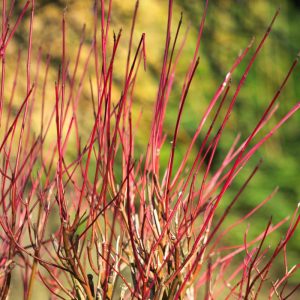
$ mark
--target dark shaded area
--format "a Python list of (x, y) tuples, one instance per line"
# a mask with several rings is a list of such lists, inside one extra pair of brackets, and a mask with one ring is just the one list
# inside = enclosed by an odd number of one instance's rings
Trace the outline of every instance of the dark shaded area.
[(298, 9), (300, 9), (300, 1), (298, 0), (290, 0), (291, 3)]

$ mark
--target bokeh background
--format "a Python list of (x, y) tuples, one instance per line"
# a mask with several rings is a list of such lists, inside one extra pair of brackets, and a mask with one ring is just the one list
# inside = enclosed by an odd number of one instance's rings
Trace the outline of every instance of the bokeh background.
[[(256, 38), (254, 48), (266, 30), (276, 10), (280, 6), (281, 10), (270, 36), (258, 57), (238, 98), (235, 110), (231, 117), (230, 125), (217, 153), (217, 159), (222, 160), (238, 132), (244, 138), (250, 133), (282, 81), (300, 49), (300, 1), (252, 0), (215, 0), (210, 1), (204, 34), (200, 49), (200, 65), (190, 90), (182, 121), (176, 158), (176, 163), (180, 162), (181, 157), (196, 129), (203, 111), (240, 51), (248, 45), (253, 36)], [(249, 239), (264, 229), (271, 214), (275, 223), (292, 214), (300, 199), (300, 161), (299, 157), (300, 135), (300, 114), (298, 113), (290, 120), (260, 150), (236, 179), (231, 189), (226, 195), (223, 205), (232, 198), (261, 157), (263, 164), (260, 171), (242, 196), (227, 220), (227, 225), (249, 211), (269, 195), (279, 185), (279, 190), (274, 199), (261, 209), (250, 220)], [(93, 34), (93, 1), (36, 0), (36, 14), (34, 24), (32, 69), (33, 75), (38, 58), (42, 60), (40, 73), (43, 74), (48, 53), (51, 54), (50, 78), (46, 101), (51, 108), (53, 104), (53, 88), (61, 60), (61, 20), (63, 12), (66, 12), (67, 36), (67, 54), (70, 59), (70, 64), (74, 65), (83, 24), (86, 24), (86, 36), (83, 48), (82, 62), (87, 58)], [(168, 1), (156, 0), (141, 0), (137, 20), (133, 44), (137, 46), (141, 33), (146, 32), (147, 60), (147, 73), (141, 72), (136, 87), (134, 110), (136, 115), (142, 110), (143, 114), (136, 142), (137, 155), (143, 151), (147, 141), (162, 61), (166, 25)], [(189, 29), (188, 37), (176, 77), (176, 82), (167, 113), (166, 132), (171, 138), (178, 107), (178, 99), (187, 66), (192, 57), (197, 35), (197, 31), (202, 14), (204, 1), (194, 0), (174, 0), (173, 32), (175, 32), (181, 11), (183, 15), (183, 24), (180, 37)], [(128, 41), (135, 0), (114, 0), (112, 10), (111, 39), (113, 29), (116, 33), (121, 27), (123, 32), (114, 85), (117, 91), (123, 82)], [(16, 53), (21, 49), (20, 74), (25, 73), (26, 48), (30, 14), (28, 12), (7, 52), (7, 59), (12, 71), (7, 70), (11, 85), (16, 63)], [(300, 98), (300, 69), (298, 65), (280, 98), (280, 107), (268, 125), (269, 130)], [(80, 108), (82, 127), (90, 127), (86, 103), (90, 103), (90, 88), (87, 81), (80, 102)], [(288, 246), (290, 264), (299, 263), (300, 237), (298, 232)], [(247, 223), (235, 230), (230, 237), (238, 243), (242, 242)], [(36, 109), (33, 111), (36, 129), (40, 127), (39, 90), (36, 97)], [(249, 58), (248, 57), (233, 77), (233, 87), (236, 85)], [(279, 241), (286, 227), (273, 234), (274, 244)], [(26, 87), (26, 81), (19, 80), (17, 91), (21, 93)], [(16, 17), (26, 1), (17, 1)], [(167, 145), (160, 155), (167, 158), (170, 152)], [(83, 68), (84, 63), (79, 63), (79, 74)], [(281, 272), (282, 265), (278, 264), (278, 272)], [(76, 155), (69, 151), (68, 156)], [(299, 273), (294, 280), (299, 280)]]

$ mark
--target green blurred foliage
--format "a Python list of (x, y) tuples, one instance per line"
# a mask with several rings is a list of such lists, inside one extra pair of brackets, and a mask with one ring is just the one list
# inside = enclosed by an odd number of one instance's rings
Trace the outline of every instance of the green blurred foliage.
[[(281, 11), (268, 40), (254, 65), (238, 98), (235, 114), (231, 116), (231, 130), (222, 140), (220, 152), (228, 150), (235, 133), (239, 132), (243, 137), (251, 132), (263, 111), (277, 90), (299, 50), (300, 33), (298, 29), (300, 10), (290, 2), (281, 3)], [(259, 42), (279, 4), (279, 1), (214, 1), (210, 3), (203, 42), (201, 49), (202, 58), (209, 66), (205, 69), (200, 67), (200, 77), (198, 82), (193, 84), (200, 90), (202, 86), (207, 86), (207, 93), (208, 99), (213, 93), (214, 89), (221, 81), (238, 51), (247, 45), (252, 36), (256, 37), (255, 46)], [(263, 166), (236, 206), (235, 214), (247, 212), (265, 198), (276, 185), (280, 187), (278, 194), (257, 216), (261, 213), (260, 222), (254, 226), (260, 230), (265, 226), (266, 220), (272, 215), (275, 222), (291, 213), (298, 203), (300, 194), (299, 176), (300, 162), (299, 157), (300, 115), (296, 114), (294, 118), (288, 121), (285, 125), (259, 152), (256, 156), (237, 178), (230, 191), (237, 190), (259, 158), (263, 158)], [(293, 74), (288, 84), (279, 99), (280, 107), (266, 128), (270, 128), (300, 99), (299, 66)], [(197, 20), (201, 14), (201, 10), (195, 1), (177, 1), (193, 24), (197, 24)], [(189, 132), (193, 132), (196, 125), (189, 120), (186, 120), (186, 127)], [(233, 83), (235, 87), (241, 73), (233, 77)], [(191, 104), (193, 111), (197, 112), (197, 105)], [(293, 245), (298, 248), (296, 238)], [(238, 69), (242, 72), (245, 65)], [(229, 191), (228, 197), (232, 196)], [(280, 239), (280, 234), (276, 237)], [(195, 98), (191, 95), (191, 99)], [(220, 153), (220, 157), (224, 156)]]

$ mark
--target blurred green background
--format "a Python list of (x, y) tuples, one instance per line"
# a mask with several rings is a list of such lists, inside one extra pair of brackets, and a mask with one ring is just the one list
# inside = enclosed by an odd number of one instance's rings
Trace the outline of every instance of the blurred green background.
[[(300, 1), (234, 0), (210, 0), (207, 18), (200, 50), (200, 65), (190, 90), (182, 121), (176, 158), (178, 164), (197, 127), (201, 115), (240, 51), (248, 45), (254, 35), (256, 47), (266, 30), (276, 10), (280, 6), (281, 10), (269, 38), (258, 57), (237, 100), (237, 104), (217, 153), (217, 160), (221, 161), (238, 133), (244, 138), (251, 132), (281, 83), (300, 49)], [(300, 114), (298, 113), (281, 128), (260, 150), (239, 175), (226, 195), (223, 206), (230, 201), (261, 157), (264, 161), (261, 169), (239, 200), (225, 224), (231, 223), (242, 215), (248, 212), (269, 195), (277, 185), (281, 188), (272, 201), (257, 212), (256, 216), (250, 219), (249, 240), (264, 229), (271, 214), (275, 223), (293, 213), (299, 201), (300, 195), (300, 161), (299, 157), (300, 135)], [(93, 21), (93, 1), (48, 1), (37, 1), (33, 40), (33, 51), (37, 57), (38, 47), (42, 46), (42, 62), (46, 59), (47, 52), (51, 53), (51, 74), (53, 82), (60, 64), (61, 34), (61, 22), (62, 12), (66, 10), (67, 30), (67, 54), (70, 58), (70, 65), (74, 64), (82, 26), (85, 22), (87, 27), (86, 42), (83, 48), (83, 57), (87, 56), (92, 37)], [(134, 110), (136, 114), (142, 109), (143, 115), (136, 142), (137, 151), (143, 151), (146, 144), (158, 85), (164, 45), (168, 1), (154, 0), (141, 0), (138, 15), (134, 41), (134, 45), (138, 44), (141, 33), (146, 32), (147, 60), (147, 73), (140, 72), (136, 88)], [(178, 107), (178, 98), (186, 70), (193, 54), (199, 24), (202, 14), (204, 1), (191, 1), (175, 0), (172, 30), (174, 35), (180, 15), (183, 11), (183, 24), (180, 36), (181, 40), (186, 29), (190, 28), (186, 44), (179, 66), (166, 118), (166, 131), (171, 139)], [(117, 68), (114, 85), (117, 89), (121, 87), (124, 76), (124, 66), (135, 0), (113, 0), (111, 30), (117, 32), (122, 26), (121, 53), (117, 58), (120, 62)], [(290, 108), (300, 99), (299, 66), (297, 66), (286, 87), (280, 96), (280, 107), (263, 132), (271, 129)], [(25, 20), (17, 32), (13, 45), (8, 50), (8, 59), (13, 64), (13, 53), (27, 44), (27, 35), (30, 14), (26, 14)], [(288, 248), (290, 266), (299, 262), (300, 238), (297, 232)], [(233, 77), (233, 88), (236, 86), (253, 50), (253, 48)], [(238, 228), (230, 237), (236, 243), (241, 243), (247, 223)], [(84, 89), (79, 111), (85, 111), (85, 104), (89, 99), (89, 84)], [(273, 234), (272, 241), (276, 244), (286, 230), (286, 226)], [(169, 150), (166, 146), (160, 156), (168, 158)], [(88, 127), (88, 121), (82, 115), (83, 126)], [(20, 10), (25, 1), (18, 1), (17, 5)], [(38, 112), (35, 121), (39, 122)], [(254, 141), (259, 141), (260, 134)], [(279, 274), (282, 266), (278, 265)]]

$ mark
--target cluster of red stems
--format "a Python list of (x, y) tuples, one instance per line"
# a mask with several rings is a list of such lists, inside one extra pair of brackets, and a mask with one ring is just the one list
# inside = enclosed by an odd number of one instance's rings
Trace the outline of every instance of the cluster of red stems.
[[(223, 241), (231, 230), (246, 220), (271, 199), (274, 193), (236, 222), (225, 228), (220, 227), (239, 197), (259, 168), (259, 163), (239, 191), (220, 215), (216, 216), (216, 210), (234, 179), (253, 155), (300, 107), (299, 102), (270, 130), (258, 140), (253, 140), (278, 108), (277, 101), (280, 94), (297, 63), (295, 59), (277, 91), (249, 136), (243, 142), (237, 137), (223, 160), (213, 173), (211, 168), (219, 142), (224, 132), (237, 98), (250, 70), (269, 34), (278, 12), (250, 57), (232, 96), (228, 98), (232, 75), (253, 46), (253, 41), (241, 52), (209, 102), (178, 168), (173, 168), (180, 125), (187, 96), (199, 63), (198, 55), (208, 4), (206, 0), (200, 22), (194, 54), (190, 61), (178, 100), (179, 108), (171, 140), (170, 154), (165, 170), (161, 166), (160, 150), (167, 139), (164, 129), (164, 121), (177, 67), (186, 39), (178, 42), (182, 19), (178, 24), (175, 34), (171, 37), (173, 0), (169, 1), (165, 44), (159, 82), (148, 143), (143, 155), (136, 157), (134, 150), (136, 131), (131, 115), (136, 79), (141, 64), (146, 69), (146, 34), (141, 36), (137, 47), (133, 47), (134, 31), (138, 9), (138, 1), (133, 12), (125, 76), (119, 99), (113, 99), (114, 63), (123, 34), (110, 34), (112, 0), (105, 5), (103, 0), (94, 2), (94, 34), (82, 73), (78, 74), (82, 47), (85, 42), (84, 31), (79, 46), (74, 69), (70, 69), (66, 46), (66, 17), (62, 18), (61, 66), (51, 99), (45, 99), (48, 81), (47, 76), (51, 60), (48, 54), (44, 76), (39, 75), (40, 58), (37, 63), (36, 74), (32, 79), (32, 45), (35, 5), (34, 0), (27, 1), (13, 25), (9, 23), (14, 10), (14, 1), (9, 5), (3, 0), (2, 7), (0, 116), (0, 298), (8, 299), (14, 273), (19, 270), (24, 299), (32, 299), (35, 282), (39, 281), (49, 290), (51, 299), (167, 299), (258, 299), (261, 292), (284, 299), (289, 298), (299, 286), (287, 289), (287, 281), (299, 266), (288, 266), (286, 246), (295, 232), (300, 219), (297, 207), (291, 218), (274, 225), (269, 220), (264, 231), (250, 242), (245, 231), (243, 244), (225, 247)], [(6, 51), (25, 15), (30, 12), (25, 81), (27, 89), (21, 104), (15, 95), (18, 84), (18, 66), (22, 63), (19, 56), (10, 98), (5, 102), (6, 81)], [(93, 110), (93, 124), (86, 139), (79, 134), (78, 107), (83, 86), (90, 85)], [(288, 221), (288, 229), (273, 251), (264, 245), (266, 237)], [(284, 263), (284, 275), (277, 280), (269, 280), (272, 264), (281, 252)], [(37, 101), (41, 103), (41, 125), (37, 136), (32, 133), (32, 117)], [(70, 136), (75, 136), (77, 147), (74, 151), (76, 158), (71, 161), (65, 154), (68, 149)], [(46, 146), (45, 140), (52, 126), (56, 131), (56, 139)], [(54, 229), (49, 225), (52, 217), (59, 221), (60, 226)], [(46, 118), (45, 101), (54, 105)], [(40, 85), (42, 97), (38, 100), (34, 94)], [(93, 66), (95, 80), (86, 71)], [(201, 133), (202, 143), (196, 147)], [(217, 119), (221, 125), (215, 130)]]

